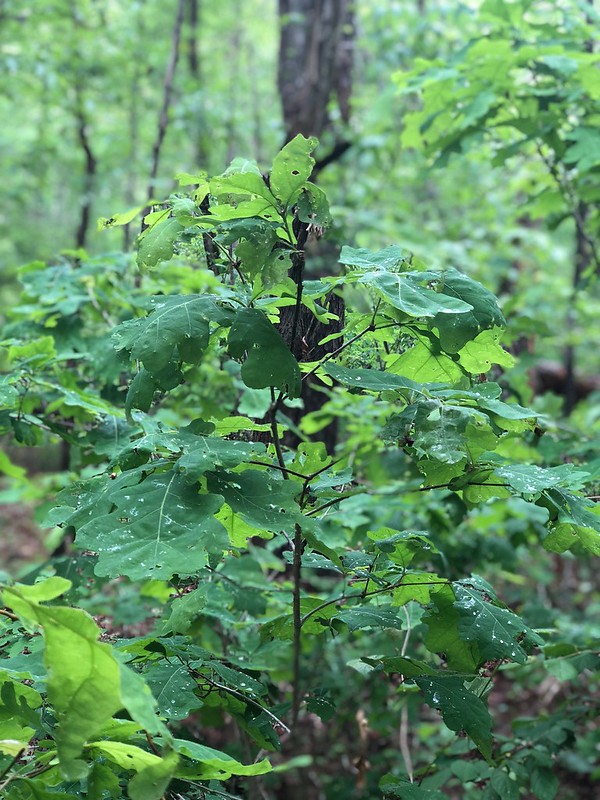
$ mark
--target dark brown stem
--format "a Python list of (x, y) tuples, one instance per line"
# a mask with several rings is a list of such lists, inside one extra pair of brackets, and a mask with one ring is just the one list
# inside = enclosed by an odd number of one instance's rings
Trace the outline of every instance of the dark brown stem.
[(293, 560), (292, 565), (293, 595), (293, 681), (292, 704), (292, 727), (295, 727), (298, 717), (302, 698), (301, 689), (300, 662), (301, 658), (301, 634), (302, 624), (300, 603), (301, 595), (301, 576), (302, 554), (304, 544), (301, 528), (297, 523), (295, 527)]

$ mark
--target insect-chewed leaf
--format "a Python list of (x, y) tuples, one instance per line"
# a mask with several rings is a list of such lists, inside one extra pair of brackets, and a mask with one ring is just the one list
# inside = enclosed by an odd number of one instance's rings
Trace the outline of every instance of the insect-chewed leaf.
[(271, 188), (274, 194), (280, 201), (284, 207), (289, 206), (296, 198), (299, 191), (308, 180), (312, 172), (315, 162), (310, 155), (317, 145), (317, 139), (313, 137), (305, 138), (301, 133), (294, 138), (274, 158), (270, 179)]

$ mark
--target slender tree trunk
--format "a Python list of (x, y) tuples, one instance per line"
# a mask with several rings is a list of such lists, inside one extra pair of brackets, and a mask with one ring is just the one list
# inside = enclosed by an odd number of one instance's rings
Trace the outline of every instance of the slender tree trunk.
[(83, 192), (79, 224), (76, 233), (76, 248), (85, 248), (88, 234), (92, 210), (95, 179), (97, 168), (97, 160), (93, 151), (90, 139), (88, 122), (85, 112), (81, 88), (76, 86), (76, 103), (75, 116), (77, 124), (77, 136), (84, 155), (85, 166), (84, 171)]
[[(566, 322), (567, 336), (571, 336), (576, 325), (577, 312), (575, 307), (578, 295), (583, 288), (582, 284), (585, 276), (592, 263), (592, 255), (587, 237), (584, 228), (589, 211), (588, 206), (582, 202), (578, 203), (576, 216), (579, 221), (576, 225), (575, 256), (571, 299)], [(569, 415), (573, 410), (578, 399), (576, 369), (576, 354), (574, 345), (570, 341), (565, 348), (563, 360), (565, 371), (565, 383), (563, 412), (565, 416)]]
[[(355, 33), (353, 3), (349, 0), (279, 0), (280, 34), (278, 85), (283, 111), (286, 143), (299, 133), (308, 136), (328, 136), (330, 151), (315, 164), (313, 180), (324, 167), (340, 158), (351, 145), (339, 129), (350, 120), (350, 101), (352, 82), (353, 48)], [(317, 321), (311, 311), (299, 302), (281, 310), (280, 330), (297, 359), (307, 361), (317, 360), (338, 347), (342, 340), (331, 341), (324, 346), (318, 344), (325, 336), (342, 330), (344, 323), (344, 299), (332, 294), (328, 300), (329, 310), (338, 315), (338, 319), (325, 326)], [(302, 397), (305, 414), (319, 409), (325, 401), (324, 386), (316, 379), (312, 378), (303, 382)], [(290, 276), (297, 285), (298, 297), (301, 297), (305, 268), (304, 247), (309, 233), (302, 229)], [(318, 435), (331, 453), (334, 449), (337, 437), (337, 426), (334, 422)], [(340, 123), (334, 124), (330, 116), (330, 105), (334, 100), (337, 105)], [(290, 414), (295, 421), (300, 420), (296, 408)]]
[(279, 0), (279, 14), (281, 27), (278, 74), (278, 84), (282, 105), (287, 142), (298, 134), (320, 136), (332, 125), (328, 110), (330, 101), (335, 96), (342, 121), (348, 123), (350, 114), (351, 78), (353, 59), (354, 23), (353, 4), (348, 0)]
[(228, 47), (230, 55), (229, 64), (229, 80), (228, 111), (226, 123), (226, 136), (227, 146), (226, 161), (230, 162), (237, 154), (237, 135), (236, 122), (238, 111), (238, 79), (240, 68), (240, 52), (243, 34), (242, 25), (242, 17), (243, 11), (240, 2), (235, 2), (235, 22), (231, 31)]
[(195, 80), (199, 81), (200, 77), (200, 64), (198, 54), (198, 39), (199, 17), (199, 0), (188, 0), (189, 14), (188, 56), (188, 65), (190, 74)]

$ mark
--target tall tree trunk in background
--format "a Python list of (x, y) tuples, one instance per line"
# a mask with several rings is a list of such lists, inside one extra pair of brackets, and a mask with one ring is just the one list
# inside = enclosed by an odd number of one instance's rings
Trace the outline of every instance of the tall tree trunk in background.
[[(286, 143), (298, 135), (326, 137), (329, 152), (316, 163), (312, 178), (316, 178), (321, 169), (340, 158), (351, 144), (342, 134), (329, 113), (334, 100), (342, 123), (349, 123), (355, 31), (354, 18), (354, 3), (350, 0), (279, 0), (280, 34), (278, 85), (282, 105)], [(326, 325), (317, 323), (312, 313), (302, 305), (281, 309), (280, 330), (298, 360), (315, 361), (339, 347), (341, 339), (332, 340), (324, 345), (318, 344), (324, 337), (342, 330), (344, 322), (344, 298), (332, 293), (328, 300), (328, 309), (339, 317)], [(303, 415), (321, 408), (327, 397), (319, 380), (303, 381), (302, 397), (304, 406)], [(308, 226), (299, 222), (299, 245), (290, 274), (297, 285), (299, 298), (305, 274), (304, 246), (308, 236)], [(319, 437), (331, 453), (334, 449), (337, 437), (337, 427), (335, 423), (320, 432)], [(298, 409), (292, 409), (290, 415), (298, 422)], [(332, 261), (337, 261), (337, 253), (332, 253)]]
[(199, 0), (188, 0), (189, 25), (188, 44), (188, 65), (190, 74), (194, 79), (199, 80), (200, 76), (200, 65), (198, 55), (198, 46)]
[(91, 216), (95, 178), (97, 169), (97, 161), (92, 148), (89, 136), (88, 121), (85, 113), (81, 87), (75, 86), (76, 100), (75, 116), (77, 124), (77, 136), (83, 152), (85, 163), (83, 189), (80, 218), (76, 236), (76, 248), (85, 248)]
[[(573, 197), (572, 215), (575, 225), (575, 250), (571, 300), (566, 322), (568, 336), (576, 326), (576, 301), (585, 281), (589, 281), (589, 271), (593, 262), (595, 269), (596, 277), (600, 276), (600, 263), (593, 237), (588, 235), (586, 228), (586, 223), (590, 208), (583, 200), (577, 202)], [(578, 399), (577, 394), (576, 357), (575, 347), (570, 341), (564, 350), (563, 361), (566, 374), (563, 411), (564, 415), (568, 416), (574, 408)], [(585, 52), (594, 53), (594, 42), (591, 38), (585, 44)], [(586, 14), (586, 22), (591, 25), (593, 21), (590, 14)], [(594, 0), (586, 0), (591, 9), (594, 7)]]
[(354, 18), (353, 3), (348, 0), (279, 0), (279, 13), (281, 29), (278, 74), (278, 86), (282, 104), (286, 139), (286, 143), (299, 133), (320, 137), (331, 125), (329, 103), (335, 96), (341, 119), (347, 123), (350, 117), (351, 76), (353, 62)]

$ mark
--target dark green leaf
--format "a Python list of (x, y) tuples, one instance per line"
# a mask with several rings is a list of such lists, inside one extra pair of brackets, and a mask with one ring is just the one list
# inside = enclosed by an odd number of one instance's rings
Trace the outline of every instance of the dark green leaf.
[(492, 744), (491, 729), (491, 718), (485, 705), (481, 699), (467, 688), (463, 679), (459, 677), (445, 676), (435, 677), (415, 677), (415, 681), (422, 691), (428, 704), (439, 711), (447, 727), (456, 732), (466, 732), (487, 760), (491, 759), (491, 748)]
[(260, 389), (271, 386), (285, 392), (291, 397), (299, 396), (301, 388), (300, 371), (297, 362), (279, 333), (263, 312), (257, 309), (244, 308), (238, 312), (229, 334), (228, 345), (230, 353), (236, 358), (245, 358), (241, 372), (245, 384), (251, 388)]

